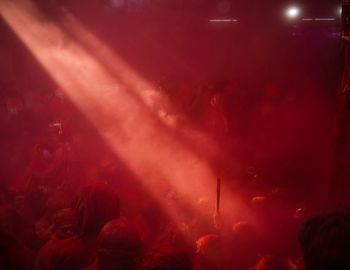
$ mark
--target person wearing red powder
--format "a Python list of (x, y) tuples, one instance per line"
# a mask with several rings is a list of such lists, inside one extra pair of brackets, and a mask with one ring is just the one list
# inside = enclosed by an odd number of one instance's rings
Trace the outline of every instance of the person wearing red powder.
[(130, 222), (123, 218), (115, 219), (109, 222), (102, 228), (98, 238), (97, 256), (93, 264), (89, 267), (83, 270), (137, 270), (138, 265), (141, 252), (141, 242), (140, 237), (137, 231)]
[(109, 186), (100, 182), (94, 182), (86, 185), (81, 188), (76, 199), (75, 207), (75, 211), (77, 219), (77, 232), (75, 236), (61, 240), (54, 238), (48, 241), (39, 251), (36, 259), (35, 266), (35, 270), (80, 270), (86, 267), (92, 263), (96, 255), (97, 237), (103, 225), (114, 218), (118, 218), (120, 214), (119, 203), (119, 198), (113, 189)]

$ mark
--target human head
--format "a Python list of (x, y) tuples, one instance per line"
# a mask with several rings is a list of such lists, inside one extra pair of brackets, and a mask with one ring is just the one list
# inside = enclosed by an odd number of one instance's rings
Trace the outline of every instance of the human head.
[(192, 262), (186, 253), (180, 249), (173, 246), (160, 246), (160, 247), (153, 249), (144, 259), (141, 265), (140, 269), (143, 270), (193, 270)]
[(57, 238), (59, 239), (63, 239), (68, 238), (74, 235), (76, 231), (76, 224), (77, 222), (75, 214), (74, 216), (74, 211), (70, 208), (64, 208), (57, 211), (55, 212), (52, 219), (53, 225), (52, 231)]
[(327, 214), (320, 215), (309, 219), (302, 224), (299, 235), (299, 240), (305, 264), (307, 270), (329, 270), (334, 269), (341, 270), (350, 269), (350, 212), (347, 210), (343, 210)]
[(262, 257), (261, 257), (256, 266), (256, 270), (292, 270), (290, 262), (288, 262), (288, 260), (284, 258), (279, 257), (270, 255), (266, 255)]
[(196, 253), (202, 255), (206, 257), (210, 257), (219, 252), (220, 252), (221, 244), (221, 240), (219, 235), (215, 234), (208, 234), (199, 238), (196, 242)]
[(125, 219), (118, 218), (111, 221), (104, 225), (99, 234), (98, 238), (97, 261), (97, 269), (102, 270), (116, 269), (123, 270), (131, 270), (136, 269), (141, 251), (141, 241), (138, 232), (131, 223), (130, 223)]
[(95, 235), (97, 236), (104, 224), (111, 220), (119, 217), (120, 213), (120, 209), (119, 198), (114, 190), (109, 186), (101, 182), (91, 182), (81, 187), (77, 197), (75, 208), (77, 215), (77, 230), (80, 235)]

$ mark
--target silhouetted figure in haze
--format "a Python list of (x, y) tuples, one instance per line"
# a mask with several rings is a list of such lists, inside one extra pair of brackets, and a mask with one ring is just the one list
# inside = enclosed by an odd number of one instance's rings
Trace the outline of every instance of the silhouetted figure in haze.
[(74, 216), (74, 211), (70, 208), (64, 208), (59, 211), (58, 211), (53, 215), (52, 222), (53, 222), (52, 227), (52, 235), (58, 239), (65, 239), (73, 236), (76, 234), (77, 224), (77, 219), (75, 215)]
[(97, 257), (92, 265), (84, 270), (136, 270), (139, 260), (141, 252), (141, 241), (137, 230), (125, 219), (114, 219), (106, 224), (102, 229), (98, 237)]
[(220, 236), (216, 234), (208, 234), (203, 236), (196, 241), (196, 255), (194, 258), (194, 263), (195, 269), (212, 270), (217, 270), (222, 269), (223, 265), (223, 255), (222, 240)]
[(255, 270), (292, 270), (296, 268), (286, 259), (275, 256), (269, 255), (265, 255), (259, 260), (255, 268)]
[(0, 231), (0, 269), (9, 270), (23, 270), (30, 269), (32, 265), (33, 261), (33, 254), (16, 238), (12, 235), (6, 232)]
[(78, 194), (75, 207), (77, 218), (77, 235), (63, 240), (52, 239), (39, 250), (36, 261), (36, 270), (79, 270), (91, 264), (95, 258), (97, 245), (97, 237), (104, 224), (113, 219), (118, 218), (120, 213), (119, 202), (119, 198), (111, 187), (105, 184), (98, 182), (93, 182), (82, 187)]
[(350, 212), (347, 210), (317, 216), (309, 219), (302, 226), (300, 231), (299, 238), (305, 264), (305, 268), (308, 270), (346, 270), (350, 269)]
[(192, 262), (189, 257), (185, 252), (178, 248), (173, 246), (161, 246), (152, 250), (144, 259), (140, 267), (140, 270), (193, 270)]

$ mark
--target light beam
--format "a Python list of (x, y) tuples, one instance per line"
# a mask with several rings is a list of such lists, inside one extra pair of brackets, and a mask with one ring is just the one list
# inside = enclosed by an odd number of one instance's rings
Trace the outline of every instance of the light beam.
[[(43, 20), (43, 16), (33, 3), (29, 0), (2, 0), (0, 4), (1, 16), (51, 77), (64, 91), (76, 107), (80, 110), (96, 129), (115, 154), (124, 161), (140, 180), (140, 184), (146, 188), (174, 220), (181, 220), (183, 215), (182, 210), (176, 203), (167, 201), (166, 194), (169, 190), (174, 190), (181, 198), (181, 203), (186, 205), (200, 216), (208, 214), (199, 209), (197, 203), (199, 199), (204, 197), (209, 198), (214, 208), (216, 176), (205, 159), (195, 154), (181, 143), (175, 136), (171, 136), (168, 129), (169, 124), (163, 118), (163, 126), (159, 122), (159, 117), (155, 117), (153, 99), (149, 95), (154, 93), (150, 84), (133, 71), (120, 57), (113, 53), (94, 36), (77, 23), (69, 14), (65, 15), (67, 25), (77, 36), (79, 42), (70, 38), (62, 27), (50, 21)], [(243, 211), (243, 206), (238, 199), (227, 192), (223, 205), (222, 213), (228, 213), (237, 215)], [(96, 55), (91, 53), (81, 42), (87, 42), (96, 51)], [(159, 96), (158, 102), (163, 102), (165, 97)], [(204, 139), (200, 142), (211, 143)], [(198, 140), (199, 134), (193, 137)]]

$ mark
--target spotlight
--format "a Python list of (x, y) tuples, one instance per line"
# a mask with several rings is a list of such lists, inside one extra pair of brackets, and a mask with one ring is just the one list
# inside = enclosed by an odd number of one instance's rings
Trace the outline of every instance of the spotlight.
[(286, 11), (286, 16), (291, 19), (297, 18), (298, 17), (300, 13), (300, 9), (296, 7), (289, 7)]

